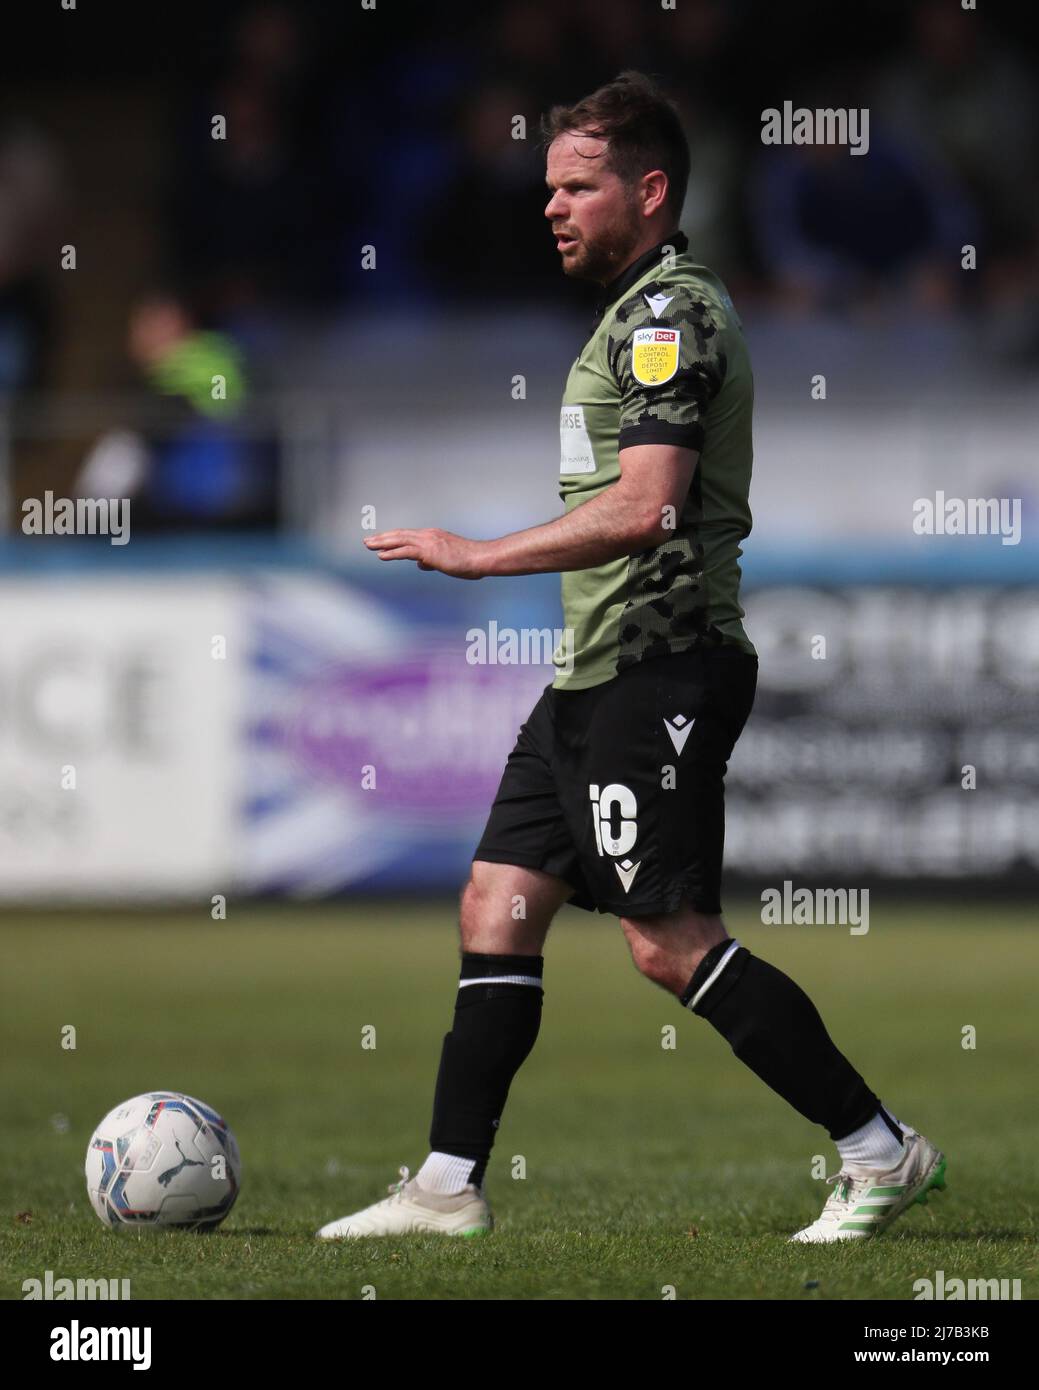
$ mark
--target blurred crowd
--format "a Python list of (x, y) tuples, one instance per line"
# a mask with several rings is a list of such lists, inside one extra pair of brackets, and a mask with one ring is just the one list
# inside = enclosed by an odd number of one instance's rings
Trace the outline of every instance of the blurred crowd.
[[(1032, 52), (984, 10), (965, 11), (953, 0), (879, 1), (850, 34), (842, 7), (806, 0), (780, 6), (743, 0), (678, 0), (673, 9), (626, 0), (511, 0), (418, 7), (393, 28), (357, 10), (344, 28), (342, 4), (251, 0), (204, 11), (207, 42), (182, 41), (176, 62), (134, 91), (138, 104), (155, 103), (159, 195), (147, 209), (152, 275), (124, 296), (123, 371), (143, 389), (177, 399), (204, 433), (207, 414), (179, 376), (141, 348), (146, 324), (180, 324), (168, 347), (183, 362), (228, 357), (240, 394), (278, 323), (332, 320), (360, 311), (559, 301), (559, 266), (542, 212), (546, 198), (537, 118), (553, 103), (573, 101), (628, 66), (655, 73), (679, 105), (692, 150), (692, 173), (682, 224), (698, 257), (722, 274), (743, 308), (800, 315), (974, 317), (996, 359), (1029, 365), (1039, 361), (1039, 118)], [(77, 178), (77, 142), (58, 141), (9, 102), (0, 122), (0, 394), (54, 385), (55, 253), (72, 207), (93, 195)], [(863, 159), (835, 146), (763, 146), (760, 112), (787, 101), (806, 107), (869, 107), (871, 149)], [(961, 270), (961, 246), (977, 246), (977, 270)], [(362, 268), (363, 246), (376, 248), (378, 276)], [(517, 115), (525, 120), (525, 139), (514, 139)], [(104, 80), (88, 64), (82, 82)]]

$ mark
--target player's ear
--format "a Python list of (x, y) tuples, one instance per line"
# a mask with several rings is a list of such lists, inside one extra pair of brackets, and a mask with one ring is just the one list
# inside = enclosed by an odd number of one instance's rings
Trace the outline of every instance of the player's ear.
[(640, 189), (643, 215), (650, 216), (666, 203), (669, 189), (669, 182), (666, 173), (658, 168), (643, 175), (640, 182)]

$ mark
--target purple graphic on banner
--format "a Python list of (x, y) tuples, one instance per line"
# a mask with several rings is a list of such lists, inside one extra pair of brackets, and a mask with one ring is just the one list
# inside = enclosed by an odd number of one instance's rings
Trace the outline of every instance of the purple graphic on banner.
[(441, 646), (390, 664), (341, 666), (300, 689), (285, 737), (295, 762), (318, 781), (338, 783), (371, 800), (370, 809), (424, 821), (442, 814), (474, 814), (489, 808), (508, 753), (521, 726), (552, 674), (544, 667), (469, 666), (461, 649)]
[[(257, 581), (250, 610), (250, 678), (243, 709), (246, 788), (239, 882), (250, 891), (310, 896), (339, 892), (361, 883), (380, 891), (433, 886), (458, 889), (518, 732), (554, 673), (551, 663), (505, 662), (496, 629), (486, 644), (487, 664), (471, 663), (473, 619), (449, 590), (434, 610), (386, 604), (347, 580), (328, 575), (276, 575)], [(549, 631), (553, 608), (525, 602), (524, 607)]]

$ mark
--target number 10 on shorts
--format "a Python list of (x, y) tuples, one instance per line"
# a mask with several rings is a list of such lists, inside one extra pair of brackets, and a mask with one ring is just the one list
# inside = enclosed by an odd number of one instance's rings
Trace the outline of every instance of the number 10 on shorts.
[(589, 795), (592, 802), (593, 822), (597, 847), (599, 855), (621, 856), (631, 851), (637, 841), (637, 800), (633, 790), (622, 784), (610, 783), (600, 791), (598, 784), (589, 784)]

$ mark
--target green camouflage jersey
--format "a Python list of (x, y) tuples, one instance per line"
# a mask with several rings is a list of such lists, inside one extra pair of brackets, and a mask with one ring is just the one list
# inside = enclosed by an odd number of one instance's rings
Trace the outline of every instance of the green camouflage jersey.
[(739, 318), (722, 281), (688, 253), (686, 236), (678, 232), (647, 253), (605, 289), (600, 318), (568, 375), (561, 413), (560, 495), (568, 512), (620, 479), (618, 451), (632, 445), (667, 444), (698, 450), (699, 456), (689, 492), (666, 541), (643, 552), (561, 575), (564, 624), (570, 632), (553, 655), (556, 689), (582, 689), (605, 682), (639, 660), (719, 640), (755, 651), (742, 627), (739, 595), (741, 542), (751, 530), (749, 495), (752, 461), (752, 376)]

